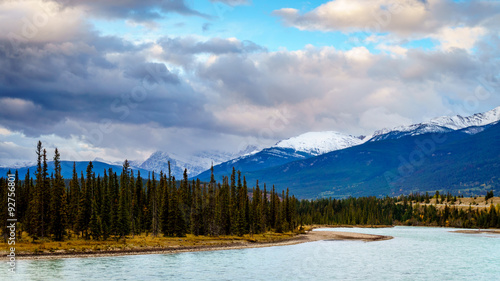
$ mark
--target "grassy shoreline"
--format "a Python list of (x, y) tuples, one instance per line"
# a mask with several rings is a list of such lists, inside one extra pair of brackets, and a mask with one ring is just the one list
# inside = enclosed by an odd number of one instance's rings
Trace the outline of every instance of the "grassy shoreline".
[[(222, 236), (216, 237), (188, 235), (184, 237), (155, 237), (143, 235), (117, 240), (96, 241), (79, 239), (74, 239), (61, 242), (50, 241), (42, 242), (34, 242), (24, 241), (16, 243), (16, 257), (23, 259), (42, 259), (65, 258), (93, 257), (150, 254), (166, 254), (186, 252), (226, 250), (290, 245), (321, 240), (350, 240), (377, 241), (391, 239), (392, 237), (376, 235), (331, 231), (311, 232), (315, 228), (330, 228), (335, 226), (325, 225), (306, 226), (304, 233), (277, 233), (269, 232), (257, 235), (231, 236)], [(0, 254), (5, 260), (8, 251), (2, 250)], [(1, 243), (3, 249), (9, 249), (8, 243)]]
[[(222, 249), (226, 248), (241, 247), (248, 245), (263, 245), (277, 243), (284, 243), (297, 237), (296, 233), (275, 233), (269, 232), (265, 234), (237, 236), (221, 236), (217, 237), (188, 235), (185, 237), (153, 237), (150, 235), (139, 235), (131, 237), (101, 241), (78, 239), (72, 239), (59, 242), (57, 241), (38, 241), (34, 242), (23, 239), (16, 242), (15, 248), (17, 257), (58, 257), (75, 256), (108, 255), (123, 254), (146, 253), (163, 253), (199, 250)], [(11, 246), (2, 241), (0, 255), (5, 258), (8, 253), (7, 251)]]
[[(349, 240), (376, 241), (391, 239), (393, 237), (385, 236), (347, 232), (329, 231), (313, 232), (312, 229), (323, 228), (390, 228), (394, 225), (311, 225), (306, 227), (302, 233), (277, 233), (271, 232), (255, 235), (233, 236), (221, 236), (217, 237), (188, 235), (184, 237), (154, 237), (145, 234), (119, 239), (110, 239), (103, 241), (86, 240), (73, 238), (62, 242), (52, 241), (42, 241), (30, 242), (26, 238), (16, 242), (16, 257), (23, 259), (40, 259), (94, 257), (151, 254), (168, 254), (188, 252), (226, 250), (290, 245), (321, 240)], [(1, 242), (0, 259), (5, 259), (10, 247), (7, 243)], [(477, 229), (457, 230), (458, 233), (479, 233)], [(500, 230), (490, 230), (484, 229), (480, 233), (492, 233), (499, 234)]]

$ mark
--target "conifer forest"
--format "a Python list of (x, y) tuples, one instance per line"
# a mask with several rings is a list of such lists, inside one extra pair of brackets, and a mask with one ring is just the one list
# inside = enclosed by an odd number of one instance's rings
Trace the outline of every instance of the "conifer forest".
[[(134, 172), (126, 159), (120, 173), (111, 169), (96, 173), (90, 161), (85, 172), (78, 174), (74, 167), (72, 179), (64, 179), (61, 175), (60, 154), (56, 147), (52, 159), (54, 174), (48, 174), (48, 153), (39, 141), (36, 149), (37, 169), (27, 173), (24, 179), (19, 178), (16, 171), (12, 171), (16, 186), (16, 206), (19, 234), (26, 233), (34, 240), (45, 239), (60, 241), (76, 236), (83, 239), (104, 240), (142, 234), (157, 236), (183, 237), (187, 234), (211, 236), (257, 234), (271, 231), (280, 233), (301, 230), (302, 226), (315, 224), (334, 225), (424, 225), (472, 228), (500, 227), (500, 208), (492, 204), (487, 209), (457, 208), (453, 204), (461, 198), (450, 194), (412, 194), (395, 198), (386, 197), (382, 198), (369, 197), (337, 199), (325, 198), (309, 200), (295, 198), (288, 190), (278, 190), (273, 186), (269, 187), (258, 182), (248, 183), (243, 175), (233, 168), (232, 173), (217, 182), (213, 175), (209, 182), (189, 179), (185, 169), (183, 179), (175, 179), (169, 170), (145, 175)], [(0, 201), (7, 207), (8, 175), (0, 177)], [(10, 212), (6, 207), (0, 214), (2, 222), (6, 222)], [(431, 200), (445, 204), (444, 208), (437, 208), (435, 204), (430, 204)], [(2, 229), (5, 240), (8, 231), (6, 223)]]

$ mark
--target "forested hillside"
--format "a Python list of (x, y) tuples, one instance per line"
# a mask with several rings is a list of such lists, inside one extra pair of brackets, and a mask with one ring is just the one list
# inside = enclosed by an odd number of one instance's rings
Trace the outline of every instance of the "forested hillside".
[[(40, 141), (37, 147), (37, 169), (33, 175), (27, 174), (22, 181), (15, 172), (0, 178), (0, 203), (7, 207), (0, 214), (0, 220), (4, 222), (2, 230), (5, 240), (8, 233), (7, 225), (8, 219), (17, 219), (19, 236), (26, 232), (33, 240), (44, 239), (63, 240), (76, 236), (84, 239), (103, 240), (147, 233), (155, 237), (162, 235), (182, 237), (188, 234), (209, 236), (255, 234), (271, 231), (277, 232), (300, 231), (302, 225), (318, 224), (383, 225), (397, 224), (466, 227), (500, 227), (500, 206), (490, 203), (489, 208), (460, 208), (453, 206), (460, 197), (435, 193), (436, 203), (446, 204), (443, 209), (431, 204), (429, 194), (422, 195), (418, 193), (394, 198), (388, 197), (381, 198), (367, 197), (340, 199), (298, 200), (286, 190), (277, 191), (274, 186), (268, 190), (264, 183), (261, 188), (258, 181), (249, 185), (240, 172), (233, 169), (229, 177), (223, 177), (222, 182), (216, 182), (213, 175), (209, 182), (189, 180), (185, 171), (183, 179), (177, 181), (169, 172), (151, 173), (145, 178), (139, 173), (135, 174), (129, 167), (128, 161), (124, 162), (120, 176), (111, 169), (104, 172), (102, 177), (95, 174), (92, 162), (88, 163), (86, 173), (77, 174), (75, 170), (71, 179), (66, 180), (61, 176), (60, 155), (56, 148), (53, 159), (54, 173), (48, 175), (47, 154)], [(11, 206), (9, 198), (15, 198), (15, 205)], [(486, 199), (493, 197), (493, 190)]]

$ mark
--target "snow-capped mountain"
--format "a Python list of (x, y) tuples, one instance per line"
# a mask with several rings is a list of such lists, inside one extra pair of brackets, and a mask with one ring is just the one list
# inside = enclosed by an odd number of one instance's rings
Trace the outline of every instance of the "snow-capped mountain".
[(477, 113), (471, 116), (463, 117), (459, 115), (453, 116), (445, 116), (432, 119), (429, 123), (449, 128), (455, 130), (461, 129), (473, 126), (482, 126), (490, 124), (500, 120), (500, 106), (489, 111), (482, 113)]
[[(453, 116), (445, 116), (434, 118), (427, 122), (405, 126), (399, 126), (392, 129), (383, 129), (375, 132), (373, 136), (369, 141), (377, 141), (389, 139), (397, 139), (406, 136), (413, 136), (428, 133), (444, 133), (471, 127), (479, 127), (488, 125), (500, 121), (500, 106), (489, 111), (483, 113), (479, 113), (465, 117), (459, 115)], [(467, 130), (463, 132), (471, 134), (477, 133), (481, 131), (479, 128), (475, 130)]]
[[(363, 138), (355, 137), (337, 132), (333, 131), (325, 131), (323, 132), (308, 132), (295, 137), (279, 141), (273, 146), (252, 152), (214, 166), (214, 175), (217, 177), (226, 176), (231, 173), (233, 167), (238, 170), (246, 172), (258, 170), (285, 164), (290, 162), (309, 158), (333, 151), (361, 144), (364, 142)], [(200, 179), (205, 180), (209, 179), (211, 175), (211, 171), (206, 171), (198, 175)]]
[(189, 178), (195, 176), (208, 169), (213, 165), (216, 165), (226, 161), (254, 151), (259, 148), (255, 146), (248, 146), (243, 150), (235, 154), (234, 153), (219, 151), (204, 151), (198, 152), (192, 155), (182, 155), (159, 151), (154, 152), (149, 158), (139, 165), (140, 168), (157, 172), (163, 171), (164, 173), (168, 173), (168, 163), (170, 160), (171, 174), (179, 179), (183, 176), (184, 169), (187, 169)]
[(306, 152), (315, 156), (318, 155), (337, 150), (361, 144), (364, 141), (359, 138), (333, 131), (325, 131), (321, 132), (310, 132), (302, 134), (301, 135), (277, 142), (274, 147), (286, 148), (290, 148), (296, 151)]
[[(37, 163), (34, 161), (16, 161), (18, 162), (8, 163), (10, 162), (0, 164), (0, 168), (10, 168), (14, 170), (17, 169), (21, 168), (35, 165)], [(5, 160), (4, 158), (3, 160)]]

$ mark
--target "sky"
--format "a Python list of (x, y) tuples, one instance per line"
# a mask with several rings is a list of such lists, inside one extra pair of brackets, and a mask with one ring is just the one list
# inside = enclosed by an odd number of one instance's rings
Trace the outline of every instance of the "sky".
[(490, 110), (500, 105), (500, 1), (400, 0), (271, 1), (249, 0), (86, 0), (32, 0), (20, 1), (0, 0), (0, 165), (7, 166), (35, 160), (36, 142), (41, 140), (50, 153), (58, 146), (63, 160), (91, 160), (99, 158), (111, 161), (144, 160), (153, 152), (159, 150), (186, 156), (201, 151), (222, 151), (234, 153), (250, 145), (269, 146), (280, 140), (311, 131), (335, 131), (355, 135), (371, 135), (375, 130), (420, 122), (442, 115), (467, 115)]

